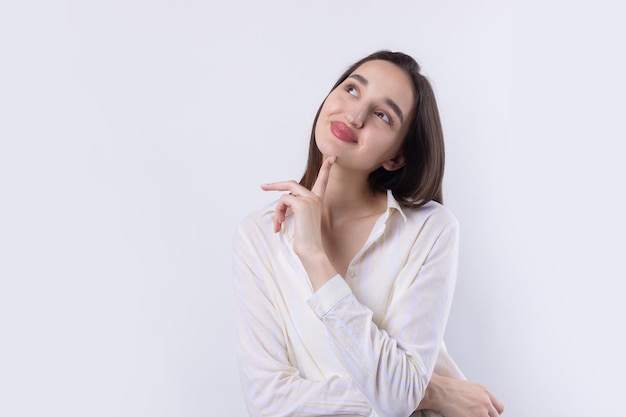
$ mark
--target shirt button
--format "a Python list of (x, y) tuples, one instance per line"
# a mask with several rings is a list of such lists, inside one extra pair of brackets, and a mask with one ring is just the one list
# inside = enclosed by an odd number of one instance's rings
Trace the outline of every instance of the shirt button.
[(353, 279), (356, 277), (356, 274), (353, 270), (350, 274), (350, 278)]

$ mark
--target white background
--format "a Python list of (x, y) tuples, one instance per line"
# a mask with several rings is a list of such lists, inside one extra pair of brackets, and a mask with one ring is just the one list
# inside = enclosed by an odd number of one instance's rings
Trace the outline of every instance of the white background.
[(111, 0), (107, 1), (2, 1), (0, 16), (0, 416), (245, 416), (235, 357), (235, 310), (230, 271), (230, 238), (239, 219), (277, 196), (260, 191), (260, 183), (301, 177), (314, 112), (341, 71), (362, 56), (382, 48), (405, 51), (417, 59), (435, 86), (447, 142), (446, 202), (462, 224), (460, 275), (446, 338), (449, 350), (470, 379), (486, 384), (505, 401), (507, 417), (621, 415), (625, 367), (624, 317), (625, 195), (624, 14), (617, 2), (523, 1), (262, 1), (232, 2)]

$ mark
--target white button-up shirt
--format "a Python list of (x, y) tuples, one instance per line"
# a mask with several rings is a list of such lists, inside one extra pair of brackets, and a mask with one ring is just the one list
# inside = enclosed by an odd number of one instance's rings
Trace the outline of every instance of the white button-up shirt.
[(375, 224), (366, 242), (349, 265), (345, 279), (338, 274), (314, 293), (303, 264), (293, 250), (293, 216), (288, 216), (278, 234), (273, 232), (274, 205), (250, 215), (239, 226), (233, 240), (233, 260), (234, 284), (238, 306), (239, 333), (238, 356), (243, 390), (250, 416), (410, 416), (417, 407), (422, 398), (433, 371), (440, 375), (464, 378), (444, 348), (443, 337), (451, 305), (456, 278), (458, 253), (458, 222), (449, 210), (433, 201), (418, 209), (402, 208), (388, 191), (388, 207)]

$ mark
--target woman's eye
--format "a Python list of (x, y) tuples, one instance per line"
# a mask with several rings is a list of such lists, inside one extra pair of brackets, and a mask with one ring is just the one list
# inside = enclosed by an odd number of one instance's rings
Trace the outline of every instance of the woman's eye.
[(377, 112), (376, 115), (378, 117), (386, 123), (389, 124), (391, 124), (391, 120), (387, 114), (383, 112)]
[(357, 96), (358, 92), (356, 88), (353, 86), (348, 86), (346, 89), (346, 91), (350, 94), (354, 96)]

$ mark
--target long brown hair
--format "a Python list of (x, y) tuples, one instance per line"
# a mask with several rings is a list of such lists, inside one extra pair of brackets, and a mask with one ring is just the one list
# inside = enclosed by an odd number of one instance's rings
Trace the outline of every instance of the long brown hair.
[[(444, 204), (442, 188), (445, 160), (443, 133), (434, 93), (428, 80), (420, 73), (421, 69), (418, 63), (411, 57), (403, 53), (383, 50), (369, 55), (350, 66), (339, 78), (332, 88), (331, 92), (336, 88), (363, 63), (374, 60), (383, 60), (391, 62), (406, 72), (412, 81), (415, 93), (415, 100), (408, 132), (402, 143), (401, 150), (406, 163), (403, 167), (395, 171), (388, 171), (381, 167), (371, 173), (369, 177), (370, 189), (378, 191), (391, 190), (395, 198), (405, 207), (419, 207), (431, 200)], [(307, 165), (300, 184), (311, 190), (324, 159), (316, 144), (315, 128), (324, 101), (318, 110), (314, 120), (310, 140)]]

